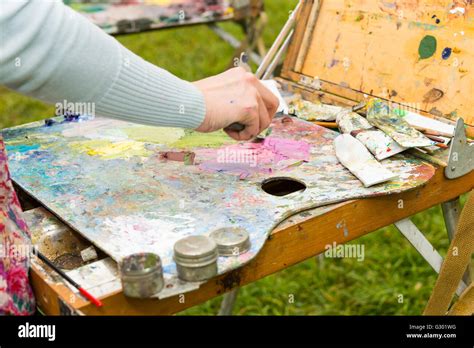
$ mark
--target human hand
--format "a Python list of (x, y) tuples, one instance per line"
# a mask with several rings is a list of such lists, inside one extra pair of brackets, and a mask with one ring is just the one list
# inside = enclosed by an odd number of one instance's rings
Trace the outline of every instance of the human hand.
[[(254, 138), (269, 126), (278, 108), (279, 102), (277, 97), (261, 83), (254, 75), (239, 67), (231, 69), (218, 75), (194, 82), (195, 86), (200, 89), (204, 96), (206, 105), (206, 115), (204, 121), (196, 130), (199, 132), (212, 132), (223, 128), (229, 136), (237, 140), (248, 140)], [(239, 123), (245, 126), (245, 129), (239, 132), (227, 129), (225, 129), (233, 123)]]

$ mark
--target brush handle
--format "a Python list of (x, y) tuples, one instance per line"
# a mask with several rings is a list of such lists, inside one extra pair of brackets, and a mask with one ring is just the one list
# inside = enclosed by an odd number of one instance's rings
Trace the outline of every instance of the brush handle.
[(225, 128), (225, 130), (239, 132), (243, 131), (246, 127), (246, 126), (240, 123), (234, 123), (229, 126)]
[(302, 1), (299, 1), (292, 13), (290, 15), (287, 21), (280, 32), (269, 50), (266, 55), (263, 59), (255, 74), (260, 80), (271, 63), (277, 53), (279, 48), (284, 41), (288, 34), (291, 30), (296, 20), (296, 16), (302, 4)]
[(64, 279), (72, 285), (85, 297), (92, 303), (98, 307), (100, 307), (103, 305), (101, 301), (97, 299), (92, 295), (84, 289), (64, 272), (60, 269), (50, 260), (44, 255), (35, 248), (35, 252), (36, 256), (54, 271), (64, 278)]
[(102, 307), (103, 305), (103, 304), (100, 300), (96, 298), (91, 294), (87, 291), (81, 287), (78, 288), (78, 289), (81, 294), (97, 307)]
[[(244, 68), (247, 72), (251, 72), (251, 68), (248, 64), (249, 59), (246, 53), (242, 52), (240, 56), (239, 63), (239, 67)], [(244, 124), (238, 123), (234, 123), (224, 129), (225, 130), (230, 131), (239, 132), (243, 131), (246, 128)]]
[(449, 147), (449, 146), (443, 143), (438, 143), (434, 145), (436, 146), (443, 149), (448, 149)]

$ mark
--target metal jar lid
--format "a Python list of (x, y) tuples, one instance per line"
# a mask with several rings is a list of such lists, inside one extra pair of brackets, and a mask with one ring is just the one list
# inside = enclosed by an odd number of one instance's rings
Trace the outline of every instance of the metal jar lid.
[(208, 237), (200, 235), (189, 236), (182, 239), (175, 243), (174, 248), (174, 259), (176, 263), (186, 267), (202, 267), (216, 262), (218, 256), (216, 243)]
[(242, 254), (246, 252), (250, 249), (251, 245), (249, 235), (249, 233), (244, 229), (236, 227), (230, 227), (226, 228), (222, 228), (211, 232), (210, 237), (212, 239), (215, 241), (218, 247), (218, 252), (220, 256), (237, 256)]
[(122, 276), (131, 277), (142, 277), (150, 274), (156, 272), (162, 274), (162, 264), (159, 255), (152, 253), (136, 253), (138, 254), (133, 254), (122, 259), (120, 263), (120, 271)]

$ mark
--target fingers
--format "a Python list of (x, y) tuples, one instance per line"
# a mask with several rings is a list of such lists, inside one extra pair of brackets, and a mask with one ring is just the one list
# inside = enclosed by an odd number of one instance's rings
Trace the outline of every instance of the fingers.
[(258, 106), (259, 128), (258, 132), (253, 136), (256, 136), (269, 126), (274, 116), (278, 109), (279, 103), (278, 98), (257, 79), (256, 76), (250, 73), (246, 73), (245, 79), (247, 83), (251, 84), (255, 89), (255, 96)]
[(241, 141), (253, 139), (255, 137), (260, 133), (260, 121), (259, 108), (258, 101), (255, 106), (247, 109), (247, 120), (243, 123), (247, 126), (243, 131), (239, 132), (239, 140)]
[(269, 126), (271, 122), (271, 118), (269, 114), (266, 106), (263, 100), (260, 95), (256, 92), (255, 97), (257, 102), (257, 106), (248, 110), (248, 114), (246, 116), (246, 128), (242, 131), (238, 132), (227, 129), (225, 130), (227, 134), (236, 140), (242, 141), (249, 140), (254, 138)]
[(224, 132), (229, 135), (228, 136), (237, 141), (240, 141), (244, 139), (240, 139), (240, 132), (233, 131), (228, 129), (224, 129)]
[(229, 136), (238, 141), (244, 141), (252, 139), (257, 136), (260, 132), (260, 118), (261, 120), (260, 111), (261, 107), (258, 101), (258, 94), (255, 92), (254, 98), (255, 102), (254, 106), (246, 108), (243, 112), (240, 123), (245, 124), (245, 129), (239, 132), (227, 129), (224, 130)]
[(257, 89), (265, 104), (268, 113), (270, 117), (272, 120), (277, 111), (278, 110), (279, 102), (278, 98), (267, 88), (259, 81), (255, 77), (256, 81), (255, 86)]
[(258, 110), (259, 114), (259, 129), (258, 134), (259, 134), (264, 130), (268, 128), (271, 122), (271, 118), (267, 108), (262, 97), (259, 94), (257, 97), (259, 108)]
[(234, 123), (239, 123), (245, 126), (243, 131), (228, 129), (224, 129), (229, 136), (238, 141), (244, 141), (254, 138), (269, 126), (278, 108), (279, 102), (278, 98), (268, 89), (252, 74), (247, 72), (241, 68), (234, 68), (222, 74), (196, 82), (195, 84), (202, 92), (204, 96), (206, 104), (206, 113), (204, 121), (196, 130), (202, 132), (210, 132), (227, 127)]

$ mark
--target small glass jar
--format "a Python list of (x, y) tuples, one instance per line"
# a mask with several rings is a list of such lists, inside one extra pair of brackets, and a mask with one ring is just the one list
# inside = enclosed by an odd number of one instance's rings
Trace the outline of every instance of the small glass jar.
[(123, 291), (126, 296), (134, 298), (149, 298), (163, 290), (164, 284), (162, 264), (159, 255), (151, 253), (138, 253), (126, 257), (121, 261), (119, 266)]

